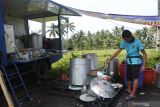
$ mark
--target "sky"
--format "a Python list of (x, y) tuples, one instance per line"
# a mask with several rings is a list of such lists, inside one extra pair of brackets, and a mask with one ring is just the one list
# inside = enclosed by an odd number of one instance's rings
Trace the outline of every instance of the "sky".
[[(91, 11), (106, 13), (118, 14), (133, 15), (149, 15), (149, 16), (158, 14), (158, 0), (52, 0), (55, 2), (71, 7), (84, 10)], [(134, 31), (138, 29), (140, 29), (144, 27), (149, 27), (147, 26), (141, 25), (128, 23), (126, 22), (115, 21), (107, 19), (102, 19), (93, 17), (85, 16), (71, 16), (70, 18), (70, 22), (74, 22), (74, 24), (76, 27), (75, 32), (82, 30), (86, 32), (89, 31), (93, 33), (99, 30), (106, 29), (110, 30), (110, 31), (116, 26), (120, 27), (124, 25), (125, 29), (130, 29), (128, 30)]]

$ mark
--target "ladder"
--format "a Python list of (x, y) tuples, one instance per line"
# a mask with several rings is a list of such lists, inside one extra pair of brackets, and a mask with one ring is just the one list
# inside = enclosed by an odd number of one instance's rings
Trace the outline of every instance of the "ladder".
[[(13, 100), (15, 97), (15, 101), (18, 107), (21, 107), (23, 100), (27, 98), (30, 100), (32, 100), (32, 99), (28, 92), (23, 80), (18, 68), (16, 64), (14, 63), (12, 63), (14, 68), (15, 68), (14, 72), (12, 73), (9, 72), (4, 66), (0, 65), (1, 68), (4, 73), (5, 76), (11, 90), (13, 95), (12, 98)], [(22, 88), (24, 93), (25, 94), (21, 97), (18, 96), (16, 92), (17, 89), (18, 91), (18, 88)], [(19, 79), (17, 80), (19, 83), (15, 85), (16, 84), (13, 84), (11, 77), (12, 77), (15, 76), (15, 78)]]

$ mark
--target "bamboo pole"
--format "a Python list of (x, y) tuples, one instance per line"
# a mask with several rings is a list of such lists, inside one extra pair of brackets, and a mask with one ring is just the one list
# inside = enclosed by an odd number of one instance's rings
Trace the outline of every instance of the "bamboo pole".
[(0, 69), (0, 85), (4, 94), (6, 100), (8, 104), (8, 107), (14, 107), (14, 105), (10, 95), (7, 88), (4, 80), (3, 74)]

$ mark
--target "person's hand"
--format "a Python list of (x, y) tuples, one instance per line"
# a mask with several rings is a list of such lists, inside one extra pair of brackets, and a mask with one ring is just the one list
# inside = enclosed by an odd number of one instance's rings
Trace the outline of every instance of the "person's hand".
[(102, 79), (107, 81), (111, 79), (111, 77), (107, 75), (103, 75), (102, 78)]

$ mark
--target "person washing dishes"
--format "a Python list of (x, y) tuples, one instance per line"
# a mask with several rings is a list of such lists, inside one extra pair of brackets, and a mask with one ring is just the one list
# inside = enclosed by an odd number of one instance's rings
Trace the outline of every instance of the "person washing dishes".
[[(139, 72), (143, 72), (145, 68), (147, 61), (147, 55), (145, 51), (144, 47), (139, 39), (135, 39), (132, 35), (132, 33), (128, 30), (124, 30), (122, 34), (122, 36), (123, 40), (120, 43), (119, 49), (117, 49), (114, 53), (109, 59), (107, 58), (106, 62), (109, 64), (113, 58), (117, 56), (123, 49), (125, 49), (127, 53), (126, 62), (127, 66), (126, 71), (126, 77), (128, 85), (128, 86), (127, 90), (130, 95), (125, 98), (127, 100), (131, 100), (135, 97), (138, 86), (138, 84)], [(104, 80), (108, 80), (107, 81), (111, 79), (110, 76), (106, 75), (104, 72), (98, 71), (93, 71), (91, 72), (87, 75), (94, 76), (96, 75)], [(131, 81), (133, 81), (133, 88), (131, 88)], [(141, 51), (142, 55), (140, 53)]]
[[(123, 40), (120, 43), (119, 49), (116, 51), (114, 53), (110, 58), (105, 61), (109, 64), (111, 60), (115, 57), (124, 49), (125, 49), (127, 54), (126, 59), (127, 68), (126, 69), (126, 77), (128, 85), (127, 91), (128, 91), (130, 95), (125, 98), (127, 100), (133, 100), (131, 99), (135, 98), (136, 93), (138, 86), (138, 82), (139, 72), (143, 72), (145, 68), (147, 61), (147, 55), (145, 50), (144, 47), (139, 39), (135, 39), (132, 35), (132, 33), (128, 30), (124, 30), (122, 34), (122, 36)], [(130, 87), (132, 87), (131, 85), (131, 81), (133, 81), (133, 88)], [(141, 51), (142, 55), (140, 53)]]

